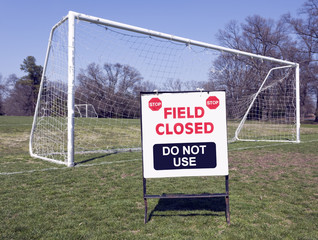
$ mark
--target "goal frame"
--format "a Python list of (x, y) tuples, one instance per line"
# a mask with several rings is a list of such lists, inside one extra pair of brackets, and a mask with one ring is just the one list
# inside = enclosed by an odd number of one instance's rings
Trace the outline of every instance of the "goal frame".
[[(253, 98), (237, 128), (235, 132), (235, 134), (233, 140), (231, 140), (231, 142), (235, 141), (258, 141), (255, 140), (243, 138), (240, 138), (239, 135), (242, 129), (253, 106), (255, 101), (262, 90), (272, 71), (280, 69), (290, 68), (292, 66), (286, 65), (282, 66), (276, 67), (270, 69), (267, 74), (263, 81), (258, 90), (255, 94)], [(297, 130), (301, 128), (297, 128), (296, 135), (296, 140), (295, 142), (299, 143), (300, 141), (300, 132)], [(263, 139), (261, 140), (257, 140), (259, 141), (266, 142), (274, 142), (272, 141), (279, 142), (287, 142), (283, 140), (267, 140)], [(298, 116), (297, 119), (299, 120)]]
[[(252, 58), (274, 62), (282, 65), (282, 67), (291, 67), (295, 69), (296, 101), (296, 139), (294, 142), (300, 142), (300, 109), (299, 64), (294, 62), (274, 58), (251, 53), (207, 43), (186, 38), (176, 36), (151, 30), (130, 25), (117, 22), (80, 13), (69, 11), (67, 16), (65, 17), (52, 28), (50, 33), (46, 55), (38, 98), (33, 121), (29, 145), (30, 156), (57, 163), (64, 164), (68, 166), (74, 166), (74, 128), (75, 106), (75, 91), (74, 87), (75, 81), (75, 35), (75, 20), (79, 20), (120, 29), (147, 35), (186, 44), (205, 48), (238, 55), (246, 56)], [(65, 163), (38, 155), (33, 152), (32, 148), (33, 134), (36, 128), (36, 124), (38, 115), (40, 100), (40, 96), (43, 89), (43, 84), (47, 67), (53, 35), (55, 30), (66, 21), (68, 21), (68, 91), (68, 97), (67, 107), (68, 111), (67, 116), (67, 162)]]

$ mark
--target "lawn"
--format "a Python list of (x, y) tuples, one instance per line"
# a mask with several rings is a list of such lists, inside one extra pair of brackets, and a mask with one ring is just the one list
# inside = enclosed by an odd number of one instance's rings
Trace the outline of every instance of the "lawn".
[[(229, 144), (230, 200), (231, 226), (227, 225), (225, 218), (225, 203), (223, 198), (203, 199), (148, 199), (148, 223), (144, 224), (144, 209), (142, 179), (142, 161), (140, 152), (109, 154), (90, 156), (88, 160), (72, 168), (62, 166), (32, 158), (28, 154), (28, 137), (32, 118), (0, 117), (0, 203), (0, 239), (318, 239), (318, 125), (302, 125), (301, 143), (297, 144), (284, 143), (240, 142)], [(182, 193), (205, 193), (224, 192), (224, 177), (191, 177), (181, 178), (147, 179), (147, 194)]]

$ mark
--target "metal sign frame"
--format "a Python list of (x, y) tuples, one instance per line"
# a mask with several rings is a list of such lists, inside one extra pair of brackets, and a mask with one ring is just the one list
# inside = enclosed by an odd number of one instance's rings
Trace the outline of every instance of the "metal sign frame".
[(144, 216), (144, 223), (146, 224), (148, 221), (148, 203), (147, 199), (162, 199), (193, 198), (209, 198), (224, 197), (225, 199), (225, 206), (226, 204), (225, 213), (226, 221), (229, 226), (230, 224), (230, 216), (229, 195), (229, 175), (225, 175), (225, 192), (223, 193), (214, 193), (206, 194), (208, 193), (200, 194), (175, 194), (155, 195), (148, 195), (147, 192), (146, 182), (146, 178), (143, 178), (143, 195), (145, 207)]

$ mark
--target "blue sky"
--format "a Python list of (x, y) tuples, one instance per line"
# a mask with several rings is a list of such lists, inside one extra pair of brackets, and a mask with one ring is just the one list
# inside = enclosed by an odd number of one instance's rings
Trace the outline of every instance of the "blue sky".
[(295, 16), (305, 0), (191, 0), (88, 0), (0, 0), (0, 73), (3, 77), (7, 77), (13, 73), (20, 77), (24, 75), (20, 70), (20, 65), (26, 56), (34, 56), (38, 64), (43, 66), (44, 62), (48, 39), (51, 28), (56, 23), (71, 10), (77, 12), (141, 27), (166, 33), (214, 44), (218, 44), (215, 36), (219, 29), (223, 29), (226, 24), (231, 20), (236, 20), (242, 23), (246, 17), (257, 14), (263, 17), (278, 20), (280, 16), (288, 12)]

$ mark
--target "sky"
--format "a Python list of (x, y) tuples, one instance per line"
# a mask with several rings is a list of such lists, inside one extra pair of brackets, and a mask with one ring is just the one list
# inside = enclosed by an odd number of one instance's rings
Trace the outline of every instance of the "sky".
[(52, 0), (0, 0), (0, 74), (6, 79), (11, 73), (21, 77), (26, 74), (20, 70), (20, 65), (27, 56), (35, 56), (37, 64), (43, 66), (50, 32), (54, 25), (71, 11), (111, 20), (165, 33), (218, 45), (216, 37), (217, 32), (233, 19), (243, 24), (246, 18), (256, 14), (268, 19), (278, 20), (284, 14), (288, 12), (297, 17), (297, 11), (306, 0), (190, 0)]

